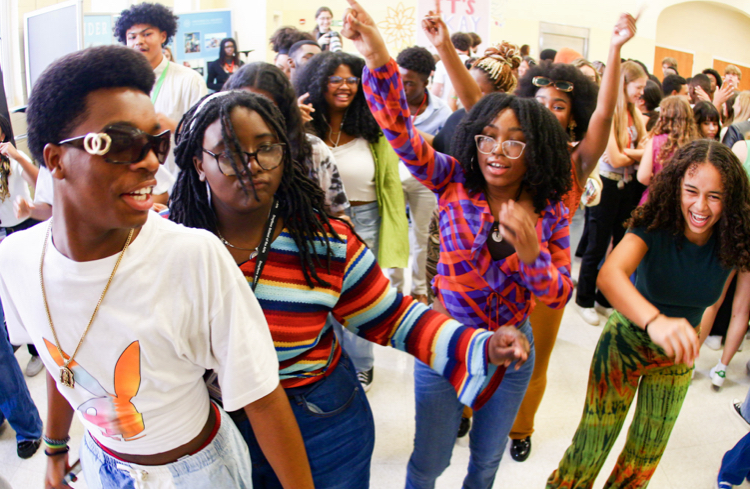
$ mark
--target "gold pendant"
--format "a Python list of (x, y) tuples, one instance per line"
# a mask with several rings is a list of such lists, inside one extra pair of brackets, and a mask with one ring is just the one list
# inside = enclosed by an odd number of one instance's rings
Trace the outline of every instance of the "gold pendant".
[(60, 366), (60, 380), (62, 384), (70, 388), (74, 388), (75, 382), (73, 373), (71, 369), (66, 366)]

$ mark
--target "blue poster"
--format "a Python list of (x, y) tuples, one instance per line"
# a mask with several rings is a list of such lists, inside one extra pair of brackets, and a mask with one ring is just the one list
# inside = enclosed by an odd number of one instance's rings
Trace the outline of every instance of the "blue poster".
[(83, 30), (84, 28), (84, 48), (96, 46), (116, 44), (113, 33), (113, 15), (84, 15)]
[[(175, 49), (174, 54), (177, 62), (189, 61), (191, 66), (211, 62), (219, 57), (219, 47), (221, 40), (227, 37), (233, 37), (231, 21), (231, 10), (215, 10), (202, 12), (179, 14), (177, 34), (173, 43)], [(199, 60), (203, 60), (203, 63), (194, 63)]]

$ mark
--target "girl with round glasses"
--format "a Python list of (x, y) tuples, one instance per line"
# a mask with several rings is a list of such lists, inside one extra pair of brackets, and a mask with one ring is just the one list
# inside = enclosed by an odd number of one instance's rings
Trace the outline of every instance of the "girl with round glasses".
[[(518, 329), (534, 345), (528, 319), (533, 295), (553, 308), (563, 308), (572, 294), (567, 213), (561, 198), (569, 191), (571, 170), (566, 134), (550, 113), (536, 101), (499, 93), (486, 94), (473, 108), (457, 128), (453, 145), (455, 158), (433, 150), (413, 128), (397, 64), (390, 57), (374, 22), (359, 4), (350, 0), (352, 8), (345, 18), (344, 36), (350, 38), (367, 62), (362, 81), (370, 108), (391, 144), (412, 174), (437, 195), (440, 214), (440, 259), (433, 287), (438, 295), (433, 307), (472, 327), (495, 329), (507, 325)], [(432, 373), (426, 365), (415, 361), (416, 432), (414, 449), (407, 470), (406, 488), (433, 488), (436, 480), (449, 464), (464, 405), (446, 382)], [(497, 390), (475, 414), (470, 439), (471, 458), (464, 487), (491, 488), (514, 419), (533, 370), (531, 359), (522, 366), (508, 366)], [(429, 35), (440, 36), (432, 29), (446, 29), (437, 19), (439, 12), (425, 19)]]
[[(244, 91), (229, 91), (211, 95), (186, 113), (177, 136), (176, 160), (182, 171), (174, 188), (171, 219), (190, 227), (203, 228), (215, 234), (224, 243), (259, 300), (277, 350), (280, 367), (279, 375), (303, 437), (316, 488), (367, 489), (374, 441), (374, 425), (369, 405), (351, 362), (333, 331), (334, 319), (364, 341), (393, 346), (429, 363), (467, 404), (481, 405), (497, 386), (499, 371), (487, 361), (504, 364), (528, 358), (526, 338), (513, 328), (500, 328), (495, 334), (460, 325), (391, 288), (371, 252), (349, 225), (325, 214), (323, 191), (308, 176), (307, 166), (291, 159), (290, 143), (282, 115), (268, 98)], [(266, 428), (252, 424), (239, 413), (232, 414), (249, 447), (253, 463), (254, 488), (280, 487), (279, 481), (256, 441)]]

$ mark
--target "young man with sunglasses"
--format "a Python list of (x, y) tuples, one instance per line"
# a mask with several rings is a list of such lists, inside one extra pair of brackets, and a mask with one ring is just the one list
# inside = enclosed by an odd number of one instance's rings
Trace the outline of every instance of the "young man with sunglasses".
[(51, 220), (9, 237), (0, 245), (0, 292), (12, 341), (35, 343), (48, 370), (48, 416), (43, 439), (48, 457), (46, 488), (68, 487), (61, 481), (70, 467), (67, 454), (72, 414), (77, 413), (86, 430), (80, 452), (88, 488), (119, 487), (232, 488), (251, 485), (251, 468), (246, 444), (223, 410), (210, 402), (203, 374), (214, 369), (223, 389), (223, 406), (230, 410), (244, 409), (260, 437), (262, 448), (286, 487), (313, 487), (302, 439), (278, 377), (278, 362), (264, 316), (245, 280), (221, 242), (209, 233), (185, 228), (150, 213), (156, 170), (168, 154), (170, 133), (161, 126), (148, 95), (155, 77), (146, 60), (131, 50), (111, 45), (76, 52), (53, 63), (40, 77), (31, 96), (27, 113), (29, 145), (36, 159), (49, 169), (55, 186)]
[[(162, 48), (167, 45), (176, 34), (178, 18), (165, 5), (143, 2), (122, 11), (114, 28), (115, 35), (120, 42), (144, 55), (154, 71), (156, 78), (150, 95), (162, 127), (170, 130), (173, 134), (184, 113), (207, 93), (207, 86), (202, 76), (192, 69), (170, 61), (163, 54)], [(174, 175), (179, 171), (174, 162), (171, 152), (165, 164), (166, 169)]]

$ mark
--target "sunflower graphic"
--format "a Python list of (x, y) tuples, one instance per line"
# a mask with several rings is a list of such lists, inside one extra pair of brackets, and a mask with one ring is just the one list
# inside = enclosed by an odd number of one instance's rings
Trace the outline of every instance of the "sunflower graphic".
[(414, 44), (415, 24), (415, 7), (407, 7), (401, 2), (394, 8), (388, 6), (386, 19), (377, 24), (383, 34), (387, 44), (391, 46), (396, 52)]

